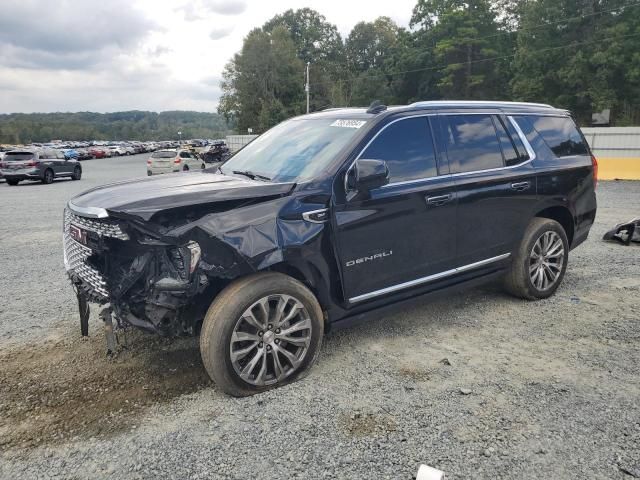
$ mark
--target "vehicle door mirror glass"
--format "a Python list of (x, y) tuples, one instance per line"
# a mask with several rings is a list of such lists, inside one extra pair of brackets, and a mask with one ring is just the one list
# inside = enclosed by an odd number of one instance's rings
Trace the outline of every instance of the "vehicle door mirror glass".
[[(360, 192), (368, 192), (372, 190), (383, 186), (389, 184), (389, 169), (386, 162), (382, 160), (370, 159), (360, 159), (356, 161), (355, 166), (352, 170), (354, 170), (354, 177), (355, 189)], [(349, 175), (347, 175), (347, 184), (349, 184)]]

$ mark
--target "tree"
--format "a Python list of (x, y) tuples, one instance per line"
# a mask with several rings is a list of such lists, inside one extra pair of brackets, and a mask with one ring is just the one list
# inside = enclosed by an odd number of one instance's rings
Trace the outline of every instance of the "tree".
[(496, 61), (498, 57), (505, 55), (504, 43), (497, 16), (489, 0), (420, 0), (414, 9), (411, 25), (420, 27), (424, 30), (423, 41), (433, 49), (434, 59), (438, 65), (439, 76), (438, 87), (443, 97), (470, 99), (500, 98), (505, 96), (505, 80), (498, 72)]
[(256, 131), (263, 131), (291, 116), (302, 113), (304, 93), (300, 75), (304, 67), (302, 61), (298, 58), (294, 43), (285, 27), (277, 26), (272, 30), (253, 29), (245, 39), (242, 49), (225, 68), (222, 85), (223, 93), (218, 109), (225, 117), (234, 119), (240, 132), (252, 127)]

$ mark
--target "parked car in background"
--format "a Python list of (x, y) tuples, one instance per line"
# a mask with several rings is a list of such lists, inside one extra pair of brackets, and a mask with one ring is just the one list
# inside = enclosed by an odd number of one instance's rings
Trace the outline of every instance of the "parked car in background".
[(90, 148), (89, 148), (88, 152), (93, 156), (93, 158), (99, 159), (101, 158), (110, 157), (111, 156), (111, 152), (108, 148), (104, 147), (99, 147), (95, 146)]
[(109, 146), (108, 149), (111, 153), (112, 156), (118, 156), (127, 155), (127, 149), (122, 146), (118, 145), (113, 145), (115, 146)]
[(230, 151), (225, 142), (221, 141), (215, 141), (204, 151), (200, 155), (203, 160), (208, 164), (214, 164), (212, 166), (221, 164), (228, 159), (231, 155)]
[(147, 162), (147, 172), (148, 176), (166, 173), (194, 170), (202, 170), (205, 166), (204, 162), (190, 151), (186, 150), (160, 150), (152, 153)]
[(75, 157), (79, 160), (86, 160), (94, 158), (87, 148), (79, 148), (76, 150), (79, 156)]
[(63, 154), (66, 159), (77, 159), (79, 156), (79, 154), (77, 150), (70, 148), (72, 149), (67, 149), (63, 150)]
[(57, 150), (49, 149), (39, 151), (38, 150), (16, 150), (8, 152), (0, 163), (0, 170), (8, 185), (13, 186), (24, 180), (38, 180), (45, 184), (49, 184), (53, 182), (55, 178), (70, 178), (73, 180), (81, 180), (82, 168), (80, 164), (76, 159), (70, 158), (65, 158), (63, 152)]

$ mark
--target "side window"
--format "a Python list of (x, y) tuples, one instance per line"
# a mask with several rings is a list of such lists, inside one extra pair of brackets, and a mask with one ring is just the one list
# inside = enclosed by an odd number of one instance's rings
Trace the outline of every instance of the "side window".
[(519, 164), (527, 160), (529, 156), (520, 138), (511, 124), (511, 128), (514, 133), (508, 131), (502, 119), (494, 116), (494, 121), (502, 149), (506, 166), (511, 166)]
[(588, 155), (588, 149), (582, 136), (571, 118), (567, 117), (537, 116), (532, 115), (527, 117), (537, 132), (541, 135), (545, 142), (557, 157), (561, 157), (577, 155)]
[(190, 158), (190, 154), (187, 152), (183, 152), (185, 151), (181, 152), (180, 153), (180, 157), (183, 158)]
[(445, 115), (442, 116), (449, 160), (452, 168), (457, 173), (469, 172), (503, 167), (504, 163), (500, 144), (491, 115)]
[(366, 149), (359, 158), (382, 160), (386, 161), (390, 172), (390, 179), (391, 183), (437, 176), (437, 166), (432, 137), (427, 117), (414, 117), (397, 121), (384, 129)]

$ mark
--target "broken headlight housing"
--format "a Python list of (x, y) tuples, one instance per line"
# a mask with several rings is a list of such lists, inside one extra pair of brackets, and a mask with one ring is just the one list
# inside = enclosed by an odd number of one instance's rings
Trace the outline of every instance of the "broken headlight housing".
[(196, 269), (201, 256), (202, 251), (200, 245), (194, 241), (190, 241), (185, 246), (176, 248), (171, 250), (171, 257), (173, 263), (183, 280), (188, 280), (189, 277)]

